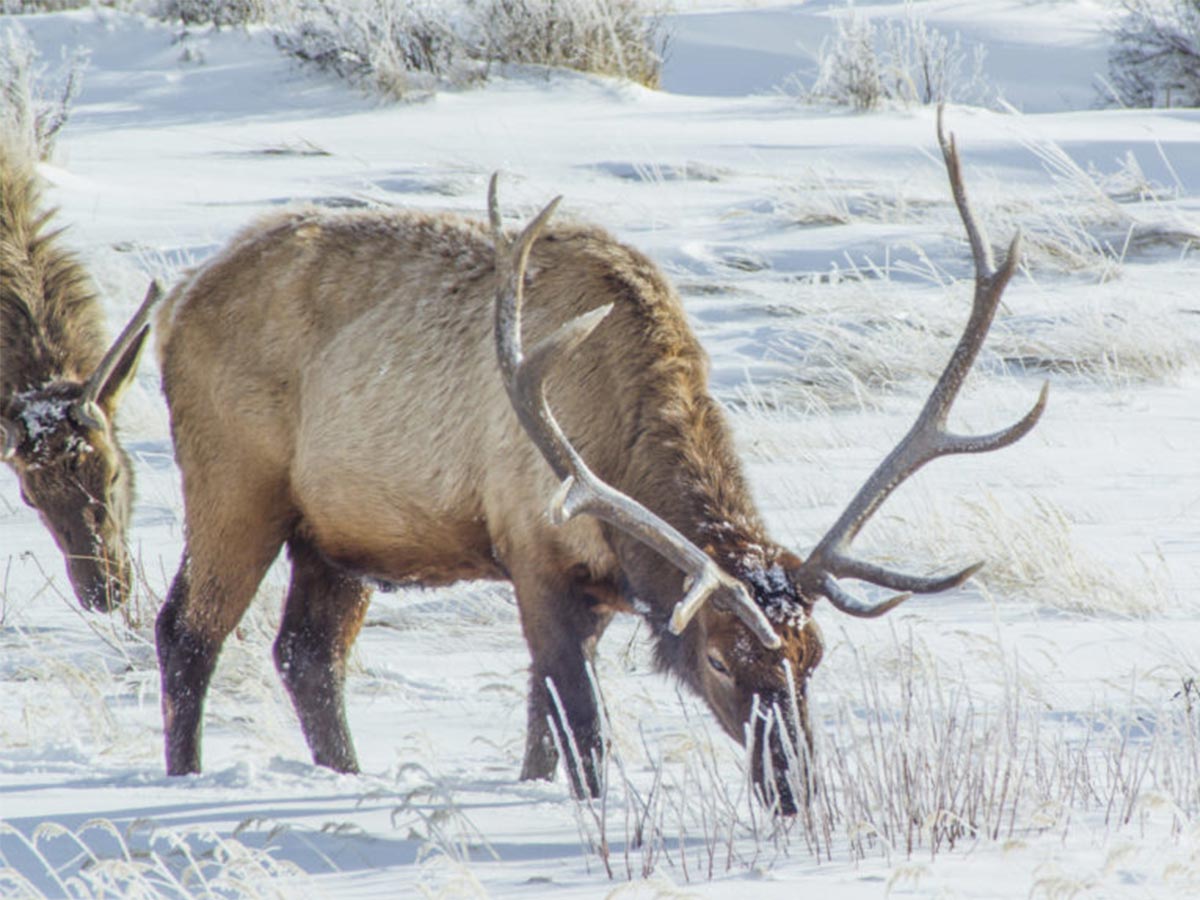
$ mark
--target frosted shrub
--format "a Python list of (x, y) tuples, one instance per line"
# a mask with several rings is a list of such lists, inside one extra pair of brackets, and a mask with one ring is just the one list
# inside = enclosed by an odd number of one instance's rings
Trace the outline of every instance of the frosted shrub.
[(93, 0), (0, 0), (0, 14), (9, 15), (49, 12), (58, 12), (93, 5)]
[(69, 119), (70, 108), (81, 87), (82, 74), (87, 62), (87, 53), (80, 48), (65, 57), (56, 73), (50, 74), (28, 36), (19, 27), (10, 27), (0, 32), (0, 124), (0, 141), (43, 160), (50, 158), (57, 136)]
[(882, 71), (883, 62), (876, 48), (876, 28), (856, 13), (838, 20), (835, 37), (822, 45), (818, 63), (818, 76), (809, 93), (811, 98), (851, 106), (861, 111), (877, 108), (886, 96)]
[(666, 43), (660, 12), (649, 9), (643, 0), (471, 0), (481, 40), (480, 54), (490, 62), (536, 64), (618, 76), (652, 87), (658, 87)]
[(948, 101), (984, 101), (990, 99), (991, 92), (983, 75), (983, 64), (986, 52), (982, 44), (977, 44), (968, 52), (957, 32), (952, 39), (913, 14), (910, 8), (902, 21), (888, 24), (884, 30), (886, 41), (887, 75), (893, 82), (890, 86), (891, 95), (906, 102), (933, 104)]
[(307, 0), (293, 10), (281, 4), (275, 38), (277, 46), (291, 56), (393, 98), (445, 84), (458, 85), (482, 77), (490, 64), (535, 64), (623, 77), (654, 87), (658, 83), (665, 44), (660, 15), (650, 10), (646, 0), (461, 0), (454, 2), (431, 0)]
[(1200, 0), (1122, 0), (1122, 14), (1111, 30), (1114, 44), (1109, 53), (1110, 86), (1117, 101), (1127, 106), (1200, 106)]
[(212, 25), (218, 28), (222, 27), (241, 26), (261, 21), (265, 18), (266, 10), (263, 0), (159, 0), (154, 14), (161, 19), (172, 22), (181, 22), (184, 26), (201, 25)]
[(434, 3), (394, 2), (387, 0), (318, 0), (301, 4), (290, 23), (275, 33), (275, 44), (286, 54), (396, 100), (418, 89), (429, 89), (441, 80), (462, 81), (464, 47), (449, 18)]
[(806, 100), (851, 106), (860, 111), (878, 108), (885, 101), (925, 104), (956, 100), (981, 102), (990, 99), (991, 92), (983, 75), (984, 50), (981, 44), (968, 53), (957, 33), (951, 38), (927, 24), (909, 8), (903, 19), (894, 22), (876, 23), (860, 15), (849, 5), (846, 13), (838, 19), (835, 34), (822, 45), (818, 58), (818, 74), (810, 88), (801, 88), (800, 93)]

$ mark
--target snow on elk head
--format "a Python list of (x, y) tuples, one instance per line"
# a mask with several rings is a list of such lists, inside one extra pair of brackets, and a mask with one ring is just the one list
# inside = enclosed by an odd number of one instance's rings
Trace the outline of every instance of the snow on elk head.
[(21, 499), (38, 513), (62, 553), (74, 592), (84, 609), (111, 610), (124, 602), (131, 584), (131, 566), (124, 542), (133, 496), (132, 466), (113, 431), (112, 421), (118, 399), (134, 370), (148, 329), (143, 328), (125, 349), (120, 348), (112, 375), (101, 385), (64, 381), (25, 390), (10, 397), (0, 421), (0, 457), (12, 466), (19, 478)]

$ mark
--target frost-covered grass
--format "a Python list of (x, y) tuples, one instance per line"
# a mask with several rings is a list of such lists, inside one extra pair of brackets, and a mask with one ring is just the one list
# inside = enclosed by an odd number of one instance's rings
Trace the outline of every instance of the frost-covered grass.
[[(1079, 837), (1079, 822), (1111, 844), (1151, 833), (1186, 842), (1200, 802), (1200, 710), (1188, 659), (1163, 659), (1145, 681), (1120, 684), (1107, 706), (1047, 716), (1061, 705), (1040, 651), (1004, 637), (1001, 629), (968, 629), (949, 642), (961, 645), (953, 656), (911, 619), (862, 644), (861, 635), (831, 634), (829, 656), (814, 685), (816, 745), (809, 769), (816, 800), (801, 817), (774, 820), (749, 787), (747, 756), (720, 735), (696, 702), (646, 680), (647, 647), (635, 631), (620, 628), (623, 650), (602, 661), (612, 751), (600, 800), (553, 802), (574, 809), (574, 829), (594, 876), (618, 881), (659, 876), (678, 884), (698, 885), (814, 859), (833, 865), (876, 863), (902, 871), (907, 859), (937, 860), (959, 848), (1015, 847)], [(182, 827), (148, 818), (116, 821), (102, 817), (51, 820), (31, 831), (5, 825), (6, 883), (21, 887), (16, 895), (102, 896), (104, 888), (150, 896), (287, 895), (310, 874), (337, 872), (348, 858), (319, 848), (365, 838), (351, 819), (319, 821), (241, 813), (230, 831), (208, 826)], [(349, 781), (351, 803), (381, 808), (418, 857), (445, 859), (460, 878), (497, 864), (505, 853), (489, 805), (544, 807), (558, 791), (495, 785), (462, 771), (447, 776), (436, 734), (407, 741), (393, 771)], [(42, 703), (58, 711), (43, 734), (3, 735), (13, 762), (45, 745), (71, 721), (76, 754), (92, 756), (101, 773), (123, 757), (143, 760), (147, 733), (126, 734), (134, 684), (147, 693), (157, 671), (133, 635), (124, 674), (79, 659), (17, 672), (17, 681), (55, 692)], [(278, 714), (287, 702), (262, 684), (269, 655), (257, 620), (231, 645), (211, 701), (210, 728), (230, 732), (253, 745), (276, 746), (298, 738)], [(299, 774), (275, 762), (267, 772), (228, 770), (189, 787), (211, 796), (226, 782), (277, 790)], [(473, 641), (498, 623), (486, 603), (476, 606), (478, 623), (459, 630)], [(351, 679), (370, 692), (371, 673), (358, 665)], [(148, 788), (157, 782), (126, 772), (118, 780)], [(513, 702), (510, 692), (493, 690), (498, 710)], [(319, 775), (320, 791), (332, 788), (329, 775)], [(512, 687), (515, 672), (497, 682)], [(64, 655), (52, 642), (41, 649)]]
[(1018, 597), (1039, 607), (1101, 616), (1142, 617), (1165, 613), (1180, 602), (1168, 589), (1163, 573), (1154, 565), (1147, 562), (1140, 571), (1122, 574), (1076, 541), (1080, 513), (1072, 513), (1035, 494), (1007, 508), (995, 497), (985, 494), (976, 500), (961, 500), (949, 510), (917, 509), (914, 514), (888, 516), (863, 545), (884, 548), (882, 557), (893, 563), (910, 559), (952, 560), (985, 559), (991, 562), (976, 576), (976, 582), (992, 596)]
[[(826, 692), (815, 705), (816, 745), (806, 764), (814, 802), (795, 819), (773, 819), (748, 784), (748, 759), (711, 730), (693, 700), (676, 698), (683, 727), (675, 731), (660, 724), (673, 711), (642, 697), (633, 709), (610, 703), (606, 722), (611, 748), (601, 797), (574, 801), (577, 834), (598, 872), (615, 881), (667, 876), (669, 882), (696, 885), (784, 865), (798, 857), (835, 865), (894, 862), (893, 879), (905, 879), (906, 860), (935, 861), (961, 847), (1019, 849), (1047, 839), (1054, 844), (1085, 832), (1118, 846), (1151, 833), (1182, 844), (1177, 859), (1187, 861), (1200, 799), (1200, 718), (1195, 685), (1184, 666), (1156, 676), (1149, 691), (1136, 683), (1125, 684), (1118, 705), (1060, 717), (1045, 715), (1054, 699), (1021, 659), (1021, 650), (997, 634), (962, 634), (975, 664), (970, 672), (936, 652), (911, 625), (865, 651), (843, 636), (835, 641), (818, 685)], [(1186, 866), (1165, 868), (1160, 883), (1173, 888), (1194, 887), (1197, 873)], [(1109, 869), (1102, 880), (1120, 878)]]
[[(9, 898), (28, 900), (50, 896), (77, 898), (133, 897), (162, 898), (223, 897), (286, 897), (312, 887), (302, 870), (293, 863), (277, 861), (269, 848), (248, 847), (235, 838), (202, 828), (177, 831), (143, 821), (122, 829), (110, 821), (98, 817), (73, 829), (52, 823), (42, 824), (30, 836), (0, 821), (0, 833), (20, 848), (17, 852), (31, 859), (26, 875), (16, 868), (0, 868), (0, 884)], [(48, 891), (38, 886), (43, 881), (52, 887)]]

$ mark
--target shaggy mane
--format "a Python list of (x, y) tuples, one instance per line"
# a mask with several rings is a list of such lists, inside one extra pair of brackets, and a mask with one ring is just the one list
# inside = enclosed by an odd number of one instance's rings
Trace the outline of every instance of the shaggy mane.
[(0, 142), (0, 413), (4, 410), (13, 394), (57, 380), (84, 380), (97, 365), (104, 352), (106, 337), (102, 313), (93, 285), (77, 256), (64, 247), (60, 230), (47, 227), (56, 210), (44, 208), (41, 188), (34, 162)]

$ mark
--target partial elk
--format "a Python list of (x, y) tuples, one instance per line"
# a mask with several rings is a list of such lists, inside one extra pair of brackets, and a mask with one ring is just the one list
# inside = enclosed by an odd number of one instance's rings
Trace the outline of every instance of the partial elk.
[(198, 772), (203, 699), (222, 643), (241, 618), (268, 566), (286, 543), (293, 571), (274, 654), (316, 762), (346, 772), (358, 767), (342, 704), (345, 659), (366, 612), (370, 580), (434, 586), (477, 577), (512, 581), (532, 662), (523, 778), (552, 778), (560, 746), (575, 748), (565, 768), (577, 793), (600, 790), (603, 737), (586, 663), (615, 612), (636, 612), (649, 624), (658, 664), (704, 698), (731, 737), (755, 741), (754, 778), (785, 814), (802, 802), (796, 774), (810, 741), (805, 686), (823, 651), (812, 609), (821, 597), (852, 616), (875, 617), (898, 605), (908, 593), (869, 603), (848, 593), (836, 579), (855, 578), (903, 592), (938, 592), (962, 583), (978, 566), (941, 578), (912, 577), (855, 559), (845, 548), (900, 481), (937, 455), (993, 450), (1018, 440), (1036, 424), (1046, 396), (1015, 426), (985, 437), (961, 437), (944, 429), (949, 408), (976, 356), (1018, 259), (1016, 240), (998, 270), (964, 199), (958, 156), (939, 125), (939, 137), (977, 268), (974, 308), (965, 332), (916, 423), (805, 561), (770, 539), (755, 508), (722, 411), (707, 391), (707, 361), (675, 292), (649, 260), (593, 226), (549, 223), (555, 200), (515, 239), (503, 230), (492, 181), (488, 223), (398, 210), (276, 214), (250, 227), (171, 294), (159, 324), (163, 376), (185, 496), (186, 550), (157, 626), (169, 773)]
[(112, 610), (130, 594), (132, 568), (125, 541), (133, 493), (133, 469), (113, 426), (120, 397), (132, 378), (148, 331), (149, 314), (159, 292), (153, 283), (141, 308), (110, 347), (106, 338), (103, 313), (92, 282), (80, 261), (61, 244), (60, 231), (47, 227), (55, 211), (42, 208), (41, 190), (35, 166), (25, 153), (0, 140), (0, 458), (16, 471), (22, 500), (37, 511), (62, 553), (76, 598), (85, 609)]

